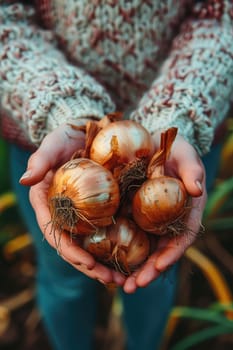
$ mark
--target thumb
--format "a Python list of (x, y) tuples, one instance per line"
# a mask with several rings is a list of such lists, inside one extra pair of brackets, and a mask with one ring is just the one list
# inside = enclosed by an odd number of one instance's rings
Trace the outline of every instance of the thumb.
[(203, 164), (199, 156), (193, 146), (185, 141), (179, 136), (178, 141), (179, 142), (175, 142), (174, 153), (174, 159), (176, 166), (176, 171), (178, 175), (182, 180), (189, 194), (194, 197), (198, 197), (202, 195), (205, 190), (205, 169)]
[(27, 169), (20, 179), (19, 182), (23, 185), (31, 186), (43, 180), (43, 179), (49, 170), (56, 168), (63, 164), (70, 159), (74, 152), (81, 148), (83, 148), (85, 143), (85, 135), (82, 131), (72, 128), (72, 126), (68, 124), (63, 124), (46, 136), (39, 147), (36, 152), (32, 154), (28, 161)]
[(178, 171), (179, 175), (181, 178), (189, 194), (194, 197), (198, 197), (202, 195), (205, 189), (205, 171), (204, 167), (199, 159), (190, 156), (190, 157), (179, 164)]

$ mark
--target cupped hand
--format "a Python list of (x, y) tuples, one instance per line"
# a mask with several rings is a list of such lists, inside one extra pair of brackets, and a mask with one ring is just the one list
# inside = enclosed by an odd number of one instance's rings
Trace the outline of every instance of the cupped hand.
[[(43, 140), (40, 146), (35, 153), (32, 154), (28, 161), (27, 170), (22, 176), (20, 180), (20, 184), (32, 186), (43, 180), (45, 176), (51, 169), (55, 169), (69, 160), (76, 151), (83, 148), (85, 143), (85, 133), (75, 128), (82, 125), (77, 122), (72, 124), (64, 124), (60, 126), (46, 136)], [(72, 127), (73, 124), (75, 127)]]
[[(179, 135), (178, 134), (173, 145), (169, 159), (166, 166), (166, 174), (180, 178), (183, 182), (187, 191), (192, 198), (190, 206), (191, 210), (189, 211), (185, 221), (185, 226), (186, 228), (182, 234), (174, 236), (166, 235), (159, 237), (155, 250), (150, 256), (146, 262), (142, 265), (140, 269), (127, 278), (123, 287), (125, 292), (130, 293), (135, 292), (138, 287), (145, 287), (155, 279), (159, 277), (161, 273), (165, 271), (179, 260), (184, 254), (186, 250), (196, 239), (200, 231), (202, 216), (205, 207), (207, 195), (206, 193), (205, 176), (205, 170), (200, 158), (194, 148)], [(155, 141), (158, 146), (159, 143), (159, 133), (153, 137), (156, 137)]]
[(85, 141), (85, 134), (68, 124), (65, 124), (60, 126), (55, 130), (46, 136), (37, 151), (33, 153), (28, 162), (28, 166), (26, 172), (20, 179), (20, 183), (24, 185), (31, 186), (30, 191), (30, 201), (35, 212), (39, 226), (45, 238), (53, 248), (57, 250), (61, 257), (77, 269), (93, 279), (97, 279), (103, 283), (114, 283), (118, 285), (122, 285), (125, 279), (123, 275), (110, 269), (99, 263), (94, 259), (92, 255), (87, 252), (79, 246), (75, 239), (71, 239), (70, 235), (65, 232), (58, 232), (53, 228), (47, 198), (48, 190), (52, 180), (54, 172), (58, 167), (68, 161), (75, 152), (84, 147)]

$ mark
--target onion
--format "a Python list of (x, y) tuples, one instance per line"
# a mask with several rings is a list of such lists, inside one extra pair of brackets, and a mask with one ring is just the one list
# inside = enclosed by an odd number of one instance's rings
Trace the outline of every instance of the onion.
[(185, 212), (187, 197), (186, 191), (182, 182), (175, 178), (162, 176), (157, 178), (147, 180), (136, 193), (133, 199), (132, 209), (134, 220), (143, 230), (156, 234), (162, 235), (172, 231), (176, 234), (182, 228), (179, 222)]
[(116, 270), (128, 275), (139, 267), (148, 257), (150, 249), (150, 245), (149, 236), (142, 230), (130, 219), (123, 217), (117, 217), (116, 223), (104, 228), (98, 230), (94, 235), (85, 237), (84, 248), (92, 254), (96, 259), (105, 264), (115, 268)]
[(182, 181), (177, 178), (164, 175), (164, 166), (170, 152), (170, 149), (176, 136), (177, 130), (176, 128), (171, 128), (161, 134), (161, 142), (160, 149), (156, 153), (149, 164), (147, 174), (148, 178), (136, 192), (132, 201), (132, 214), (135, 221), (143, 230), (154, 234), (161, 235), (168, 233), (178, 234), (184, 230), (184, 225), (183, 218), (187, 211), (187, 205), (188, 195)]
[[(145, 179), (145, 172), (149, 162), (154, 152), (154, 145), (153, 140), (149, 132), (142, 126), (135, 121), (127, 120), (118, 120), (107, 123), (103, 123), (104, 127), (99, 130), (91, 142), (89, 149), (89, 158), (95, 161), (111, 171), (119, 183), (121, 192), (122, 194), (126, 192), (132, 183), (137, 183), (141, 184)], [(92, 129), (89, 127), (90, 134), (94, 134), (90, 130)], [(90, 137), (86, 139), (90, 140)]]
[(99, 163), (112, 170), (117, 165), (126, 164), (141, 158), (149, 158), (153, 155), (154, 149), (153, 142), (151, 136), (147, 130), (139, 124), (130, 120), (119, 120), (111, 123), (98, 132), (92, 143), (90, 150), (90, 158)]
[(119, 187), (111, 172), (100, 165), (89, 159), (83, 158), (70, 160), (58, 169), (55, 174), (48, 195), (48, 201), (52, 219), (52, 224), (54, 229), (58, 229), (59, 231), (66, 230), (72, 233), (89, 234), (95, 232), (98, 227), (109, 225), (113, 222), (113, 217), (118, 209), (120, 198)]

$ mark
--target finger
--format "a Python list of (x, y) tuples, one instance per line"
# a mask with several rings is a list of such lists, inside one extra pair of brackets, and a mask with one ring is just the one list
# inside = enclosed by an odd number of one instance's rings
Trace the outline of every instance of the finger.
[(55, 168), (64, 163), (69, 159), (70, 159), (74, 152), (79, 149), (84, 147), (85, 136), (83, 132), (73, 128), (68, 124), (64, 124), (59, 127), (45, 137), (37, 151), (31, 155), (29, 159), (27, 169), (20, 179), (20, 183), (24, 185), (33, 185), (37, 183), (42, 180), (47, 172), (51, 169)]
[(177, 172), (179, 176), (182, 180), (186, 188), (190, 195), (195, 197), (200, 196), (203, 192), (205, 185), (205, 172), (204, 167), (196, 151), (192, 146), (185, 142), (183, 148), (179, 143), (179, 148), (174, 150), (174, 155), (177, 167)]
[(148, 259), (140, 268), (127, 278), (124, 284), (124, 291), (127, 293), (134, 293), (138, 287), (145, 287), (155, 279), (159, 277), (160, 273), (159, 271), (155, 269), (155, 262), (157, 254), (157, 250), (155, 253), (151, 255)]
[(204, 167), (198, 162), (193, 159), (192, 161), (191, 156), (186, 162), (181, 160), (180, 165), (178, 171), (181, 178), (185, 186), (185, 187), (190, 195), (196, 197), (201, 195), (202, 194), (205, 187), (205, 174)]
[(161, 237), (157, 243), (155, 249), (155, 251), (141, 267), (134, 274), (133, 279), (128, 278), (124, 286), (124, 290), (129, 293), (130, 292), (131, 293), (135, 291), (139, 287), (145, 287), (154, 280), (159, 277), (162, 271), (156, 268), (156, 261), (161, 252), (166, 248), (170, 240), (171, 239), (167, 236), (161, 236)]
[(123, 286), (123, 289), (125, 293), (132, 294), (136, 291), (137, 287), (136, 280), (136, 276), (133, 274), (129, 276), (126, 280)]
[(121, 286), (124, 284), (125, 280), (125, 276), (118, 272), (109, 268), (106, 266), (98, 262), (95, 262), (95, 266), (93, 268), (89, 269), (87, 265), (83, 265), (79, 263), (75, 264), (74, 262), (73, 264), (73, 258), (71, 262), (71, 260), (67, 260), (67, 255), (63, 256), (64, 260), (65, 260), (73, 266), (80, 271), (84, 273), (91, 278), (96, 279), (101, 283), (104, 284), (108, 285), (110, 284), (114, 286)]
[(122, 286), (123, 286), (124, 282), (125, 282), (126, 278), (123, 274), (117, 271), (113, 271), (113, 282), (117, 284), (115, 285)]
[(156, 255), (152, 255), (148, 260), (143, 266), (140, 270), (140, 271), (137, 277), (136, 278), (136, 282), (137, 286), (141, 287), (145, 287), (151, 283), (154, 280), (160, 276), (160, 272), (156, 267), (155, 263), (156, 259)]
[(101, 264), (97, 262), (92, 270), (88, 269), (87, 266), (78, 264), (74, 264), (70, 261), (66, 259), (63, 260), (65, 260), (69, 263), (75, 268), (86, 275), (90, 278), (98, 280), (101, 283), (106, 285), (114, 282), (113, 278), (113, 274), (111, 270)]
[(160, 253), (157, 258), (155, 262), (155, 269), (156, 269), (161, 272), (161, 273), (165, 271), (171, 266), (177, 262), (184, 254), (186, 249), (193, 243), (195, 239), (195, 235), (189, 232), (177, 238), (175, 237), (171, 239), (169, 243)]
[(46, 184), (40, 183), (30, 188), (30, 200), (33, 208), (36, 214), (37, 220), (39, 224), (41, 230), (45, 238), (53, 248), (57, 249), (58, 253), (66, 260), (76, 265), (82, 264), (86, 265), (88, 269), (92, 269), (95, 265), (95, 260), (89, 253), (82, 249), (70, 239), (69, 235), (65, 234), (54, 229), (51, 221), (51, 217), (47, 203), (46, 191), (45, 190)]

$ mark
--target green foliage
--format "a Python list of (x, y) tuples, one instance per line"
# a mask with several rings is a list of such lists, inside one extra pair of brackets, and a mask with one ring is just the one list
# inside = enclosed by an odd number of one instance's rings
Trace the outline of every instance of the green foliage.
[(233, 177), (230, 177), (230, 178), (223, 181), (216, 185), (209, 196), (205, 210), (205, 214), (204, 218), (206, 219), (215, 217), (220, 215), (229, 211), (231, 211), (231, 215), (232, 214), (233, 204)]
[(233, 176), (232, 178), (227, 179), (216, 185), (209, 197), (207, 203), (204, 215), (204, 223), (207, 230), (216, 231), (233, 230)]
[(227, 306), (224, 306), (220, 304), (215, 304), (207, 309), (194, 308), (190, 307), (177, 307), (176, 312), (180, 317), (194, 319), (199, 321), (201, 325), (201, 329), (198, 331), (186, 337), (174, 345), (170, 350), (185, 350), (204, 342), (219, 335), (226, 334), (233, 334), (233, 320), (227, 318), (223, 312), (231, 312), (233, 317), (233, 303)]

